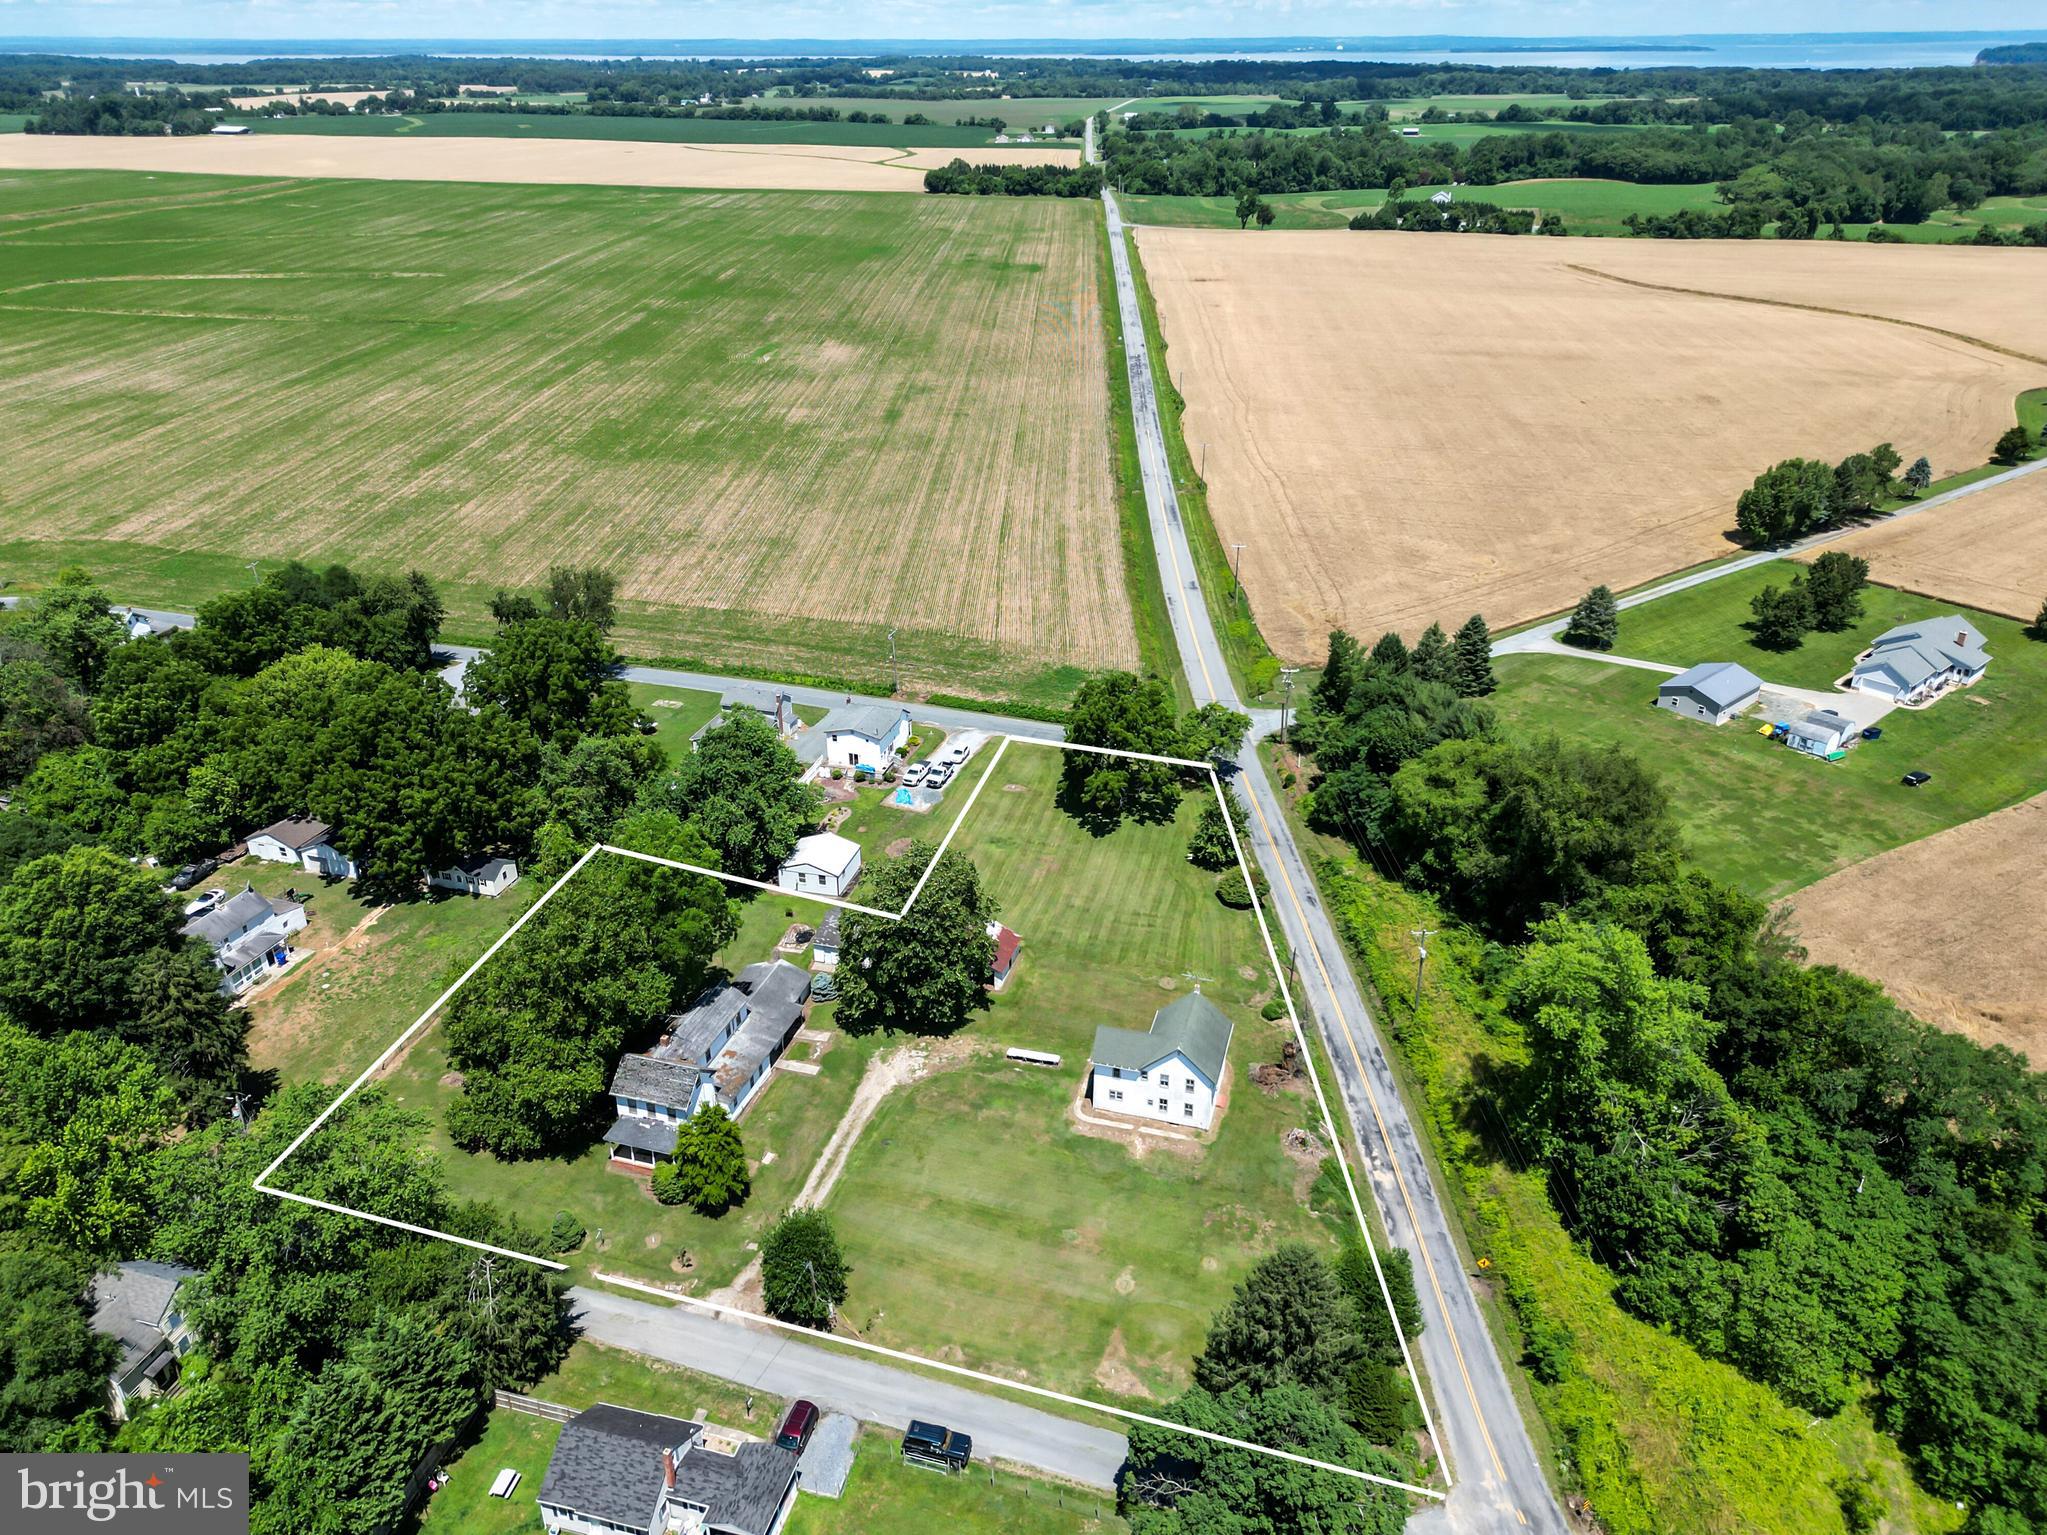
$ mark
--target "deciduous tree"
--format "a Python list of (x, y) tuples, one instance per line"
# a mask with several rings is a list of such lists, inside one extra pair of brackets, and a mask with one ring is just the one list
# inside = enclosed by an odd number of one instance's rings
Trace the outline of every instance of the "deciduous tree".
[(1818, 460), (1786, 459), (1759, 474), (1750, 488), (1742, 493), (1737, 505), (1737, 524), (1742, 536), (1754, 545), (1774, 544), (1820, 527), (1834, 514), (1835, 478), (1833, 468)]
[(1808, 568), (1804, 577), (1804, 588), (1812, 610), (1813, 627), (1826, 632), (1839, 632), (1849, 628), (1862, 617), (1861, 591), (1868, 585), (1868, 565), (1866, 559), (1838, 550), (1830, 550), (1820, 555)]
[(836, 1308), (845, 1301), (850, 1269), (843, 1256), (830, 1217), (822, 1210), (798, 1206), (782, 1216), (761, 1240), (762, 1301), (771, 1315), (812, 1328), (828, 1328)]
[(1993, 449), (1994, 461), (2007, 464), (2016, 464), (2030, 457), (2034, 445), (2032, 435), (2022, 426), (2015, 425), (2000, 435)]
[(52, 666), (89, 695), (94, 691), (111, 657), (126, 637), (121, 621), (114, 616), (107, 596), (84, 570), (72, 566), (60, 572), (50, 588), (36, 597), (17, 626), (21, 637), (40, 647)]
[(999, 916), (999, 906), (983, 886), (977, 869), (964, 853), (949, 848), (932, 867), (933, 846), (917, 840), (901, 858), (890, 860), (872, 872), (866, 903), (883, 910), (901, 910), (928, 866), (932, 866), (910, 917), (897, 921), (848, 911), (842, 919), (841, 959), (836, 974), (840, 998), (835, 1016), (838, 1027), (857, 1036), (881, 1030), (928, 1035), (949, 1035), (965, 1024), (973, 1012), (988, 1006), (987, 985), (992, 973), (995, 943), (987, 928)]
[[(1067, 719), (1067, 740), (1073, 744), (1164, 756), (1180, 755), (1181, 730), (1169, 688), (1159, 679), (1126, 672), (1104, 672), (1084, 682), (1077, 691)], [(1177, 770), (1167, 765), (1085, 752), (1068, 752), (1063, 761), (1060, 806), (1099, 836), (1113, 830), (1127, 817), (1146, 822), (1170, 821), (1179, 801)]]
[(651, 780), (645, 792), (646, 803), (669, 809), (694, 825), (713, 851), (714, 867), (749, 878), (768, 881), (804, 833), (816, 826), (823, 800), (816, 788), (800, 782), (802, 765), (770, 724), (752, 709), (739, 709), (706, 732), (690, 752), (667, 773)]
[(1814, 613), (1811, 598), (1802, 578), (1795, 575), (1788, 587), (1766, 586), (1752, 597), (1750, 605), (1753, 618), (1749, 626), (1757, 644), (1766, 649), (1782, 651), (1797, 648), (1814, 625)]
[(178, 906), (161, 891), (157, 878), (102, 848), (79, 846), (23, 864), (0, 890), (0, 1006), (26, 1025), (45, 1033), (74, 1028), (109, 1029), (118, 1026), (133, 999), (137, 965), (147, 956), (180, 944)]
[(501, 627), (491, 648), (469, 665), (464, 680), (465, 693), (476, 703), (494, 705), (532, 730), (539, 738), (565, 748), (583, 734), (621, 734), (630, 728), (632, 710), (624, 687), (614, 675), (622, 662), (599, 628), (587, 621), (539, 617)]

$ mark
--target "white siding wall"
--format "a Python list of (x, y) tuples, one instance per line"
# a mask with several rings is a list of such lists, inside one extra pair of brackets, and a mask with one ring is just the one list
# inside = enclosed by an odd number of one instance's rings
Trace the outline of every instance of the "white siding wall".
[(248, 850), (251, 855), (266, 861), (285, 863), (296, 863), (300, 861), (299, 853), (274, 838), (259, 835), (251, 838), (248, 844)]
[(1215, 1088), (1178, 1052), (1142, 1077), (1128, 1070), (1118, 1077), (1113, 1067), (1093, 1066), (1092, 1101), (1097, 1109), (1199, 1130), (1209, 1129), (1214, 1116)]

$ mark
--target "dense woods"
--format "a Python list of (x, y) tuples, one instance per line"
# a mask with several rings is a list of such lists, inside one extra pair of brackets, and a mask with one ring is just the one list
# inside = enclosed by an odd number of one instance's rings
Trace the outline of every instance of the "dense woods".
[[(2047, 1324), (2047, 1082), (2005, 1048), (1984, 1048), (1916, 1021), (1862, 977), (1807, 963), (1758, 902), (1688, 866), (1663, 786), (1628, 753), (1511, 736), (1482, 701), (1459, 694), (1391, 636), (1367, 653), (1341, 633), (1296, 737), (1316, 754), (1310, 820), (1350, 840), (1383, 875), (1430, 891), (1490, 943), (1481, 986), (1528, 1044), (1528, 1066), (1486, 1083), (1495, 1110), (1542, 1165), (1578, 1236), (1612, 1272), (1619, 1301), (1814, 1413), (1828, 1416), (1873, 1389), (1877, 1418), (1912, 1453), (1923, 1485), (1968, 1507), (1973, 1535), (2003, 1535), (2047, 1522), (2047, 1371), (2031, 1342)], [(1569, 1338), (1549, 1338), (1534, 1367), (1554, 1378), (1570, 1368)]]

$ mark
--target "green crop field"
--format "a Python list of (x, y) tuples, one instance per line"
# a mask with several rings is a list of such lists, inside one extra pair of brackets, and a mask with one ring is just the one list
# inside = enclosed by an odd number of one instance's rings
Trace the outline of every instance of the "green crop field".
[(121, 600), (184, 608), (286, 558), (431, 572), (449, 602), (448, 639), (485, 639), (494, 588), (539, 580), (552, 562), (595, 561), (618, 573), (623, 603), (615, 640), (635, 657), (884, 688), (892, 626), (906, 687), (1059, 704), (1087, 669), (1133, 661), (1135, 645), (1111, 481), (1093, 207), (1081, 200), (272, 180), (62, 174), (0, 180), (0, 528), (0, 566), (19, 588), (81, 561)]
[(1563, 112), (1573, 106), (1613, 98), (1601, 97), (1576, 98), (1561, 93), (1500, 93), (1378, 99), (1372, 102), (1350, 101), (1338, 103), (1343, 110), (1355, 110), (1368, 105), (1384, 106), (1390, 118), (1396, 121), (1418, 117), (1431, 107), (1447, 112), (1468, 113), (1477, 112), (1496, 113), (1511, 105), (1521, 105), (1540, 112)]
[[(1960, 609), (1986, 635), (1992, 664), (1982, 681), (1923, 710), (1896, 710), (1883, 719), (1881, 739), (1862, 743), (1838, 764), (1798, 755), (1758, 734), (1752, 721), (1712, 728), (1653, 707), (1657, 675), (1573, 657), (1534, 655), (1499, 657), (1494, 705), (1512, 725), (1596, 744), (1621, 745), (1641, 756), (1664, 781), (1694, 857), (1707, 871), (1760, 897), (1778, 897), (1870, 855), (1981, 816), (2047, 789), (2047, 759), (2039, 750), (2039, 721), (2047, 715), (2047, 648), (2010, 619)], [(1864, 593), (1864, 619), (1847, 633), (1808, 635), (1800, 649), (1783, 654), (1757, 648), (1746, 630), (1749, 597), (1768, 583), (1784, 584), (1794, 567), (1772, 562), (1623, 612), (1617, 652), (1681, 666), (1712, 659), (1735, 659), (1767, 682), (1825, 690), (1877, 632), (1909, 619), (1958, 610), (1956, 606), (1881, 587)], [(1914, 768), (1933, 773), (1933, 782), (1914, 790), (1898, 781)]]
[[(854, 1270), (844, 1315), (871, 1340), (1107, 1400), (1164, 1396), (1184, 1386), (1212, 1314), (1258, 1255), (1290, 1237), (1327, 1247), (1351, 1224), (1347, 1210), (1311, 1214), (1306, 1193), (1317, 1167), (1288, 1158), (1281, 1139), (1290, 1127), (1321, 1128), (1305, 1084), (1270, 1093), (1250, 1081), (1255, 1063), (1275, 1060), (1291, 1026), (1260, 1020), (1256, 1010), (1274, 985), (1253, 917), (1216, 902), (1213, 877), (1188, 864), (1184, 850), (1198, 804), (1191, 798), (1174, 826), (1126, 826), (1093, 838), (1052, 804), (1061, 753), (1019, 743), (1011, 745), (952, 845), (973, 859), (1024, 944), (1010, 983), (963, 1036), (976, 1051), (891, 1094), (874, 1115), (828, 1202)], [(1097, 1024), (1145, 1028), (1158, 1008), (1197, 985), (1233, 1018), (1232, 1085), (1213, 1140), (1201, 1148), (1157, 1146), (1140, 1158), (1118, 1141), (1083, 1133), (1070, 1117)], [(1008, 1064), (999, 1052), (1014, 1045), (1060, 1053), (1064, 1064), (1053, 1070)]]
[[(1560, 214), (1573, 234), (1624, 234), (1627, 213), (1666, 214), (1686, 208), (1713, 209), (1720, 206), (1712, 183), (1655, 185), (1586, 178), (1515, 182), (1452, 189), (1459, 199)], [(1380, 207), (1387, 194), (1382, 188), (1343, 191), (1274, 194), (1264, 198), (1277, 213), (1274, 229), (1342, 228), (1356, 211)], [(1127, 217), (1134, 223), (1196, 227), (1238, 228), (1234, 198), (1128, 194), (1120, 199)], [(1412, 189), (1411, 197), (1424, 197), (1444, 188), (1426, 185)]]
[(774, 106), (835, 108), (844, 113), (859, 111), (885, 113), (898, 124), (905, 116), (918, 112), (940, 125), (955, 125), (962, 117), (1001, 118), (1011, 130), (1037, 130), (1046, 125), (1062, 126), (1118, 105), (1120, 97), (1030, 97), (1002, 98), (996, 95), (967, 98), (930, 99), (907, 94), (867, 97), (773, 95), (750, 104)]
[(249, 126), (258, 133), (368, 136), (503, 137), (591, 139), (632, 142), (816, 144), (910, 148), (983, 146), (992, 142), (992, 130), (936, 125), (930, 127), (813, 121), (605, 116), (579, 112), (534, 114), (458, 110), (397, 116), (320, 115), (249, 119)]

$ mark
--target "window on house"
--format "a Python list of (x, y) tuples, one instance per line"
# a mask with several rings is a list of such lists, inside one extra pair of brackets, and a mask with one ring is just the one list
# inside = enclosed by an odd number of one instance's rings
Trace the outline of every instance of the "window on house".
[(1195, 1113), (1195, 1105), (1193, 1101), (1189, 1100), (1184, 1105), (1184, 1116), (1191, 1119)]
[(1159, 1085), (1165, 1091), (1170, 1092), (1172, 1085), (1172, 1077), (1168, 1074), (1162, 1074)]

